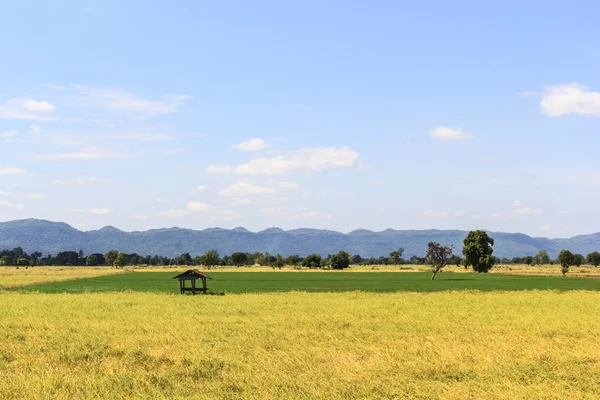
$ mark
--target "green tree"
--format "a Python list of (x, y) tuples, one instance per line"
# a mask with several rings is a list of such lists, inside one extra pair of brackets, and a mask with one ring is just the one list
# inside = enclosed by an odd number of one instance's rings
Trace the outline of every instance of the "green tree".
[(456, 255), (452, 255), (449, 260), (448, 263), (450, 265), (455, 265), (458, 267), (460, 267), (463, 261), (463, 260), (460, 256)]
[(586, 259), (587, 263), (593, 265), (594, 267), (598, 267), (599, 264), (600, 266), (600, 252), (593, 252), (588, 254)]
[(203, 263), (210, 271), (211, 267), (219, 265), (220, 261), (219, 253), (215, 250), (209, 250), (203, 257)]
[(437, 273), (449, 263), (451, 259), (453, 251), (453, 246), (443, 246), (436, 242), (428, 242), (428, 249), (425, 257), (427, 261), (432, 267), (432, 275), (431, 280), (434, 280)]
[(285, 264), (284, 258), (280, 255), (282, 254), (278, 254), (275, 256), (275, 260), (272, 264), (273, 266), (279, 268), (277, 269), (281, 270)]
[(550, 264), (551, 261), (549, 256), (546, 250), (540, 250), (536, 256), (535, 258), (536, 264), (541, 265), (546, 265)]
[(248, 264), (248, 256), (246, 253), (242, 252), (235, 252), (230, 256), (232, 264), (236, 266), (240, 266)]
[(492, 255), (494, 242), (493, 238), (489, 237), (486, 231), (478, 230), (476, 231), (471, 231), (463, 241), (464, 246), (462, 251), (464, 256), (463, 262), (465, 267), (472, 266), (475, 272), (486, 273), (494, 266), (494, 260)]
[(291, 255), (287, 257), (286, 262), (288, 265), (295, 266), (301, 261), (301, 257), (298, 255)]
[(573, 265), (578, 267), (585, 263), (585, 258), (583, 255), (579, 254), (574, 254)]
[(119, 253), (117, 250), (110, 250), (104, 255), (106, 263), (109, 265), (114, 265), (114, 263)]
[(116, 268), (123, 268), (126, 264), (127, 262), (125, 253), (119, 253), (113, 263), (113, 266)]
[(97, 255), (96, 254), (92, 254), (86, 257), (86, 265), (89, 266), (95, 266), (99, 265), (99, 259)]
[(24, 257), (19, 257), (17, 260), (17, 265), (20, 266), (24, 266), (29, 267), (31, 263), (30, 264), (30, 260)]
[(569, 267), (574, 264), (575, 260), (575, 256), (568, 250), (562, 250), (559, 255), (557, 260), (560, 262), (562, 275), (565, 276), (568, 271), (569, 271)]
[(350, 263), (350, 254), (342, 250), (343, 251), (340, 251), (336, 254), (331, 257), (331, 265), (332, 269), (336, 269), (336, 270), (340, 269), (342, 270), (349, 267)]
[(396, 265), (401, 264), (401, 258), (403, 254), (404, 250), (403, 248), (399, 248), (399, 249), (390, 253), (388, 263), (392, 265)]
[(320, 267), (321, 265), (322, 257), (318, 254), (312, 254), (308, 256), (303, 260), (302, 265), (309, 268), (309, 269), (316, 268)]

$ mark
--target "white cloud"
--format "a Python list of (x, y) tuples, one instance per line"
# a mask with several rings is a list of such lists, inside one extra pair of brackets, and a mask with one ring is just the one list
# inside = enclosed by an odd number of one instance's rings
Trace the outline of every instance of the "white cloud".
[(462, 216), (466, 213), (464, 211), (460, 210), (456, 211), (454, 213), (455, 216)]
[(171, 149), (166, 149), (162, 152), (167, 155), (174, 155), (183, 153), (186, 150), (183, 148), (169, 148)]
[(107, 208), (94, 208), (92, 209), (88, 209), (87, 211), (92, 214), (99, 215), (107, 215), (112, 213), (112, 210)]
[(196, 213), (204, 213), (208, 214), (211, 221), (222, 220), (229, 220), (235, 218), (236, 214), (235, 212), (226, 210), (222, 210), (215, 206), (211, 205), (201, 202), (189, 202), (185, 209), (174, 209), (159, 213), (158, 216), (175, 217), (180, 217), (185, 216)]
[(117, 159), (133, 158), (133, 155), (111, 151), (107, 151), (101, 148), (95, 147), (91, 147), (77, 152), (44, 154), (36, 156), (35, 158), (41, 160), (57, 161), (70, 160), (94, 160)]
[(42, 83), (41, 86), (48, 89), (57, 90), (64, 90), (65, 88), (66, 87), (56, 85), (51, 83)]
[(464, 140), (472, 138), (472, 134), (464, 131), (460, 128), (456, 128), (448, 127), (439, 126), (441, 127), (437, 127), (431, 131), (431, 136), (441, 141), (451, 141)]
[(9, 138), (13, 137), (19, 134), (19, 131), (12, 129), (14, 130), (7, 131), (0, 133), (0, 138), (6, 139)]
[(551, 230), (551, 225), (549, 224), (545, 224), (540, 227), (540, 231), (542, 231), (546, 232)]
[(30, 99), (28, 99), (24, 101), (22, 105), (23, 109), (34, 112), (52, 112), (55, 110), (55, 106), (46, 101), (38, 101)]
[(232, 168), (228, 165), (209, 165), (205, 170), (205, 172), (212, 173), (228, 173), (232, 171)]
[(584, 85), (576, 83), (569, 83), (567, 84), (559, 84), (546, 87), (541, 102), (541, 107), (544, 113), (551, 116), (561, 116), (569, 114), (596, 115), (600, 115), (600, 93), (591, 91)]
[(91, 178), (76, 178), (70, 179), (64, 180), (66, 179), (55, 179), (52, 183), (56, 185), (75, 184), (98, 183), (115, 183), (118, 181), (111, 179), (99, 178), (93, 177), (89, 177)]
[(2, 200), (0, 200), (0, 207), (10, 208), (17, 209), (23, 209), (25, 205), (21, 204), (17, 204)]
[(556, 215), (561, 216), (567, 216), (571, 214), (568, 211), (564, 210), (560, 210), (556, 212)]
[(163, 204), (171, 204), (171, 201), (160, 199), (155, 199), (156, 203)]
[(140, 220), (146, 220), (149, 218), (146, 216), (136, 214), (132, 214), (130, 217), (133, 219)]
[(491, 214), (492, 218), (500, 218), (501, 216), (501, 214), (496, 212), (495, 212)]
[(269, 194), (273, 194), (278, 193), (278, 189), (270, 187), (258, 186), (246, 181), (241, 181), (228, 186), (217, 193), (221, 196), (228, 197), (237, 197), (237, 198), (255, 195)]
[(284, 208), (271, 208), (267, 207), (262, 209), (259, 211), (263, 216), (268, 217), (273, 217), (278, 219), (295, 220), (303, 220), (326, 219), (331, 219), (332, 217), (331, 213), (326, 213), (308, 209), (303, 209), (299, 211), (295, 211), (290, 209)]
[(517, 215), (524, 215), (522, 216), (529, 215), (539, 215), (544, 214), (542, 210), (526, 207), (516, 208), (515, 213)]
[(197, 194), (204, 192), (209, 188), (203, 185), (199, 185), (194, 189), (194, 193)]
[(249, 198), (233, 198), (230, 203), (233, 206), (239, 206), (251, 204), (254, 202)]
[(51, 115), (55, 109), (55, 106), (46, 101), (40, 101), (27, 98), (14, 98), (9, 100), (5, 103), (0, 105), (0, 119), (12, 119), (33, 120), (50, 121), (56, 119)]
[(13, 167), (0, 167), (0, 175), (24, 175), (29, 173), (25, 170), (25, 169)]
[(482, 215), (478, 214), (474, 214), (470, 217), (474, 220), (481, 220), (483, 218)]
[(265, 143), (262, 139), (255, 138), (248, 141), (233, 145), (234, 148), (244, 151), (254, 151), (261, 150), (266, 148), (266, 144)]
[(252, 160), (249, 163), (237, 166), (234, 170), (234, 173), (242, 175), (281, 175), (289, 172), (306, 171), (316, 172), (317, 171), (324, 171), (333, 168), (354, 168), (358, 166), (358, 154), (349, 147), (327, 147), (325, 148), (305, 148), (286, 155), (282, 155), (269, 158), (260, 158)]
[(448, 213), (447, 212), (432, 210), (426, 210), (424, 211), (423, 211), (422, 215), (426, 217), (447, 217), (448, 215)]
[(282, 189), (299, 189), (300, 186), (295, 182), (291, 182), (281, 181), (280, 183), (279, 181), (278, 187)]
[(28, 132), (31, 133), (38, 134), (36, 133), (41, 133), (42, 129), (40, 126), (32, 124), (29, 129)]
[(9, 192), (0, 191), (0, 196), (10, 196), (13, 194)]
[(181, 106), (185, 105), (190, 96), (180, 95), (167, 95), (163, 96), (158, 100), (152, 100), (141, 98), (123, 90), (115, 88), (110, 88), (92, 87), (84, 85), (71, 85), (71, 88), (75, 90), (74, 100), (74, 104), (81, 106), (95, 108), (101, 108), (109, 111), (118, 112), (125, 112), (143, 118), (148, 118), (173, 113), (177, 111)]
[(37, 193), (32, 193), (30, 194), (26, 194), (25, 197), (29, 199), (41, 199), (45, 198), (45, 195)]
[(525, 205), (523, 203), (518, 200), (517, 200), (511, 205), (514, 207), (524, 207)]

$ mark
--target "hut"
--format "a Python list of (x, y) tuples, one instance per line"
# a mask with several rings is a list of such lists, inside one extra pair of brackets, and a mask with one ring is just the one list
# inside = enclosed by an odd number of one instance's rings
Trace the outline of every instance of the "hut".
[[(202, 272), (195, 269), (191, 269), (180, 274), (174, 277), (173, 279), (178, 279), (180, 283), (180, 293), (183, 294), (187, 291), (195, 294), (195, 293), (199, 292), (206, 293), (207, 289), (206, 283), (206, 279), (213, 279)], [(196, 287), (196, 279), (201, 279), (202, 283), (202, 287)], [(191, 281), (191, 287), (186, 287), (185, 281)]]

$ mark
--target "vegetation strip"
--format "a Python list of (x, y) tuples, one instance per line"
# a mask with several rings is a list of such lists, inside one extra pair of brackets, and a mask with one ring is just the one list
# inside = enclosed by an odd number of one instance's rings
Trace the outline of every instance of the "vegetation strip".
[[(353, 291), (376, 292), (430, 292), (460, 290), (499, 291), (542, 290), (591, 290), (596, 291), (600, 290), (600, 280), (587, 278), (466, 273), (440, 273), (435, 281), (430, 281), (430, 273), (366, 272), (334, 272), (322, 273), (300, 272), (231, 272), (211, 271), (210, 291), (230, 293), (253, 293), (298, 291), (307, 292), (344, 292)], [(125, 291), (179, 293), (178, 283), (172, 279), (177, 273), (173, 271), (164, 272), (137, 272), (126, 274), (112, 275), (83, 279), (22, 287), (17, 290), (51, 293), (117, 292)]]

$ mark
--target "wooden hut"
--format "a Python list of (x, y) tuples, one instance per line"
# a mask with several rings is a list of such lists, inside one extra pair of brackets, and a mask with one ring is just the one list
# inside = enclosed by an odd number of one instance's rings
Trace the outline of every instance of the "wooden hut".
[[(206, 293), (207, 289), (206, 283), (206, 279), (213, 279), (202, 272), (195, 269), (191, 269), (180, 274), (174, 277), (173, 279), (178, 279), (180, 283), (180, 293), (183, 294), (187, 291), (194, 293), (199, 292)], [(201, 279), (202, 283), (202, 287), (196, 287), (196, 279)], [(185, 281), (191, 281), (191, 287), (186, 287)]]

